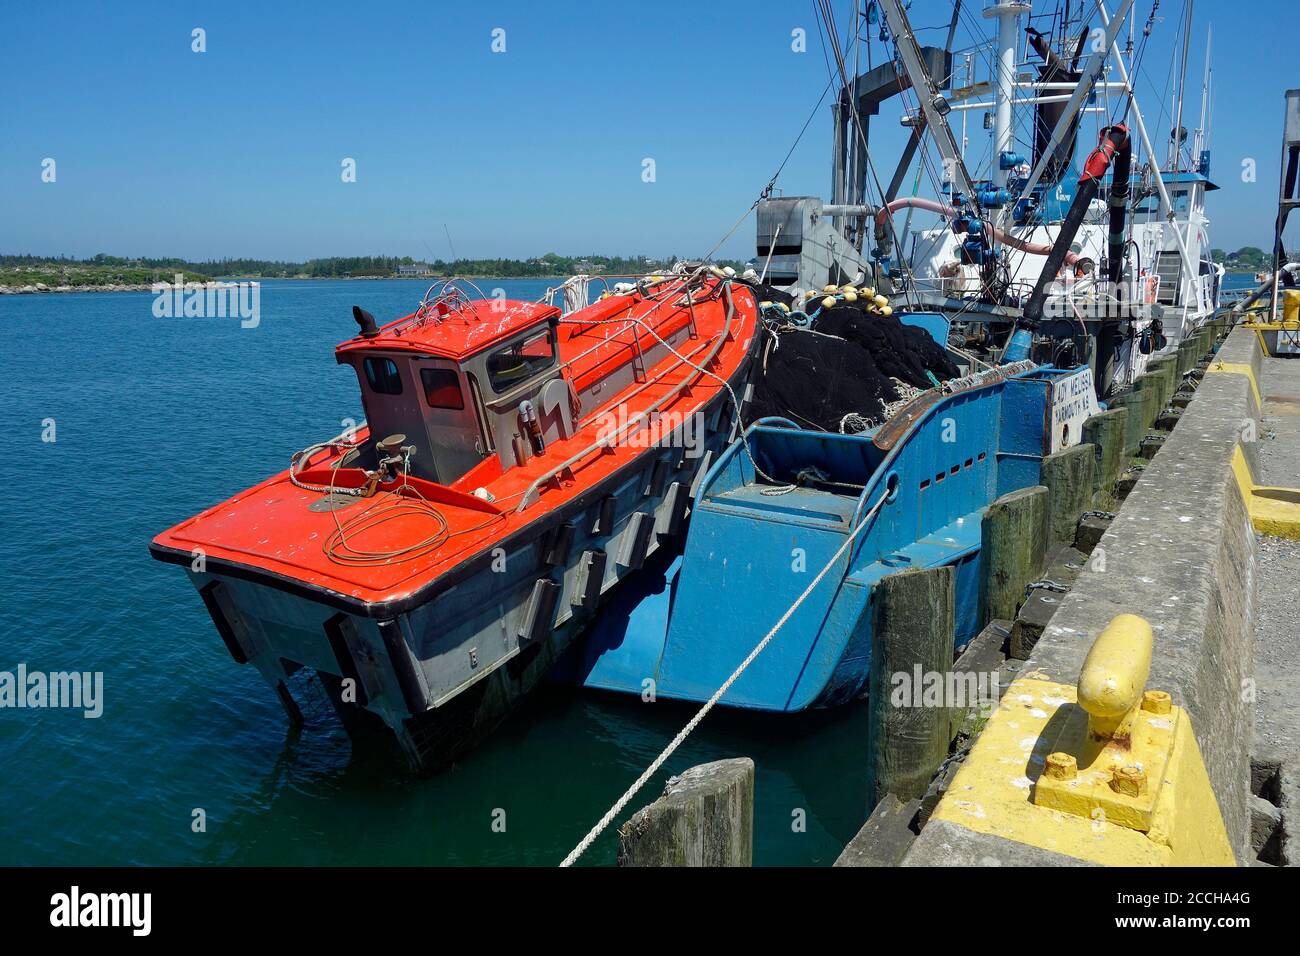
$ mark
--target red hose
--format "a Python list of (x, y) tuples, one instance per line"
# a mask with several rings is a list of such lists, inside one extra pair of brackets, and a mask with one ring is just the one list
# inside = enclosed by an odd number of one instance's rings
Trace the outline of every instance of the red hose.
[[(915, 197), (905, 197), (894, 200), (878, 211), (876, 215), (876, 222), (882, 226), (890, 215), (899, 209), (912, 207), (934, 212), (950, 218), (954, 217), (959, 213), (955, 208), (935, 200)], [(996, 239), (1016, 249), (1031, 254), (1046, 256), (1051, 252), (1051, 246), (1039, 243), (1032, 243), (1013, 236), (993, 226), (992, 233)], [(1065, 259), (1065, 265), (1074, 265), (1080, 258), (1075, 252), (1068, 252)]]

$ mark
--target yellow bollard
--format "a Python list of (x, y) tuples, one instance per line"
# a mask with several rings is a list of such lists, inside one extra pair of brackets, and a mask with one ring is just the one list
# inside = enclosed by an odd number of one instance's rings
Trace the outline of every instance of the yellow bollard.
[(1112, 865), (1234, 865), (1234, 857), (1188, 713), (1174, 704), (1169, 692), (1145, 689), (1152, 663), (1154, 636), (1150, 624), (1139, 615), (1121, 614), (1112, 619), (1088, 651), (1075, 686), (1032, 672), (1019, 678), (1008, 688), (932, 817), (971, 830), (1093, 862)]
[(1094, 643), (1085, 659), (1078, 683), (1078, 702), (1089, 715), (1089, 736), (1094, 742), (1103, 743), (1115, 738), (1130, 739), (1133, 719), (1138, 712), (1149, 673), (1153, 646), (1153, 633), (1149, 623), (1134, 614), (1120, 614), (1114, 618)]

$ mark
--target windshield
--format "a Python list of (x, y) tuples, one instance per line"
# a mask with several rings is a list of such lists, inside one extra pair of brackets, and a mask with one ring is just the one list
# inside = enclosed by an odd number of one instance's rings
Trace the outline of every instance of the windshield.
[(550, 367), (554, 361), (554, 347), (549, 329), (543, 329), (513, 342), (493, 353), (487, 360), (487, 369), (491, 386), (495, 392), (501, 393)]

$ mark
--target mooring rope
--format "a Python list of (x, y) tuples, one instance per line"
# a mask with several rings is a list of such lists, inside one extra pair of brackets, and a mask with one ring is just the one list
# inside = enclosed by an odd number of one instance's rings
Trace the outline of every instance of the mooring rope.
[(560, 864), (562, 868), (571, 866), (592, 844), (685, 740), (772, 640), (849, 548), (863, 529), (868, 526), (889, 495), (886, 488), (875, 504), (870, 508), (829, 561), (757, 645), (668, 745), (565, 858)]

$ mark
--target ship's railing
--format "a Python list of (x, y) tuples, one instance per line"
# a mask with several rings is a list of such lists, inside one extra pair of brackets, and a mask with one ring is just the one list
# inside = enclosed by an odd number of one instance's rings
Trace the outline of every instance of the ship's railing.
[[(667, 296), (642, 316), (631, 316), (631, 306), (629, 306), (629, 314), (621, 319), (622, 325), (618, 331), (633, 327), (672, 300)], [(587, 349), (567, 359), (561, 364), (561, 368), (566, 368), (571, 366), (579, 360), (609, 344), (609, 338), (604, 338)], [(672, 281), (680, 281), (682, 287), (681, 292), (689, 297), (692, 291), (690, 277), (673, 277)], [(639, 337), (635, 337), (632, 345), (632, 349), (639, 349)], [(689, 305), (694, 306), (694, 300), (690, 300)], [(613, 322), (618, 320), (601, 320)]]
[[(684, 359), (688, 364), (699, 353), (710, 345), (709, 341), (698, 343), (691, 351), (681, 356), (679, 360), (652, 377), (641, 383), (621, 397), (623, 402), (630, 400), (661, 380), (666, 376), (681, 367)], [(592, 415), (582, 425), (589, 424), (597, 413), (594, 409)]]
[(583, 298), (587, 298), (587, 287), (596, 282), (603, 284), (605, 294), (615, 291), (611, 288), (610, 280), (632, 280), (638, 282), (656, 277), (664, 281), (689, 278), (689, 274), (677, 273), (670, 270), (659, 272), (620, 274), (601, 273), (597, 274), (576, 274), (568, 278), (558, 286), (547, 288), (538, 301), (554, 307), (556, 295), (565, 294), (565, 303), (563, 311), (566, 315), (590, 304), (587, 300), (572, 310), (568, 305), (569, 299), (568, 293), (572, 285), (576, 285), (575, 280), (582, 280)]
[[(638, 427), (663, 405), (676, 397), (694, 381), (694, 376), (688, 376), (638, 414), (602, 438), (598, 439), (563, 462), (553, 467), (533, 481), (525, 490), (516, 509), (516, 513), (522, 512), (538, 498), (541, 488), (594, 452), (610, 446), (624, 433), (633, 428)], [(708, 353), (695, 367), (699, 369), (706, 368), (718, 354), (728, 337), (735, 311), (729, 283), (723, 283), (723, 298), (725, 305), (724, 322)], [(656, 381), (684, 364), (695, 364), (687, 362), (685, 357), (679, 356), (680, 361), (665, 369), (656, 377)], [(701, 343), (700, 348), (707, 344)]]

